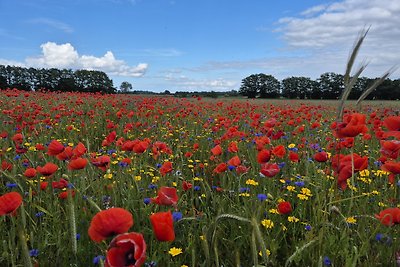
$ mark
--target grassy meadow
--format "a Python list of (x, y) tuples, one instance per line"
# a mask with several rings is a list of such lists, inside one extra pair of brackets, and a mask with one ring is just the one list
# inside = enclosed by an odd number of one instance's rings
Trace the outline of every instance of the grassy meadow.
[[(396, 165), (400, 148), (396, 126), (400, 106), (398, 102), (364, 102), (359, 111), (351, 101), (346, 104), (344, 115), (350, 121), (340, 127), (354, 126), (356, 133), (338, 133), (333, 126), (337, 120), (337, 101), (176, 98), (172, 97), (70, 93), (23, 92), (7, 90), (0, 93), (0, 155), (1, 167), (0, 206), (0, 266), (266, 266), (396, 266), (396, 256), (400, 260), (399, 217), (396, 209), (387, 216), (379, 213), (399, 206), (399, 180)], [(120, 217), (104, 217), (96, 221), (97, 233), (105, 236), (96, 241), (89, 232), (94, 215), (112, 208), (122, 208), (132, 215), (132, 221), (122, 231), (118, 221)], [(141, 233), (145, 247), (133, 242), (129, 251), (125, 245), (112, 256), (110, 251), (116, 244), (110, 240), (124, 232)], [(163, 213), (172, 215), (173, 227), (151, 222), (150, 215)], [(350, 122), (351, 114), (365, 115), (365, 119)], [(19, 194), (22, 200), (6, 198), (11, 191)], [(112, 257), (120, 257), (123, 263), (111, 264)], [(141, 259), (132, 256), (140, 250)], [(159, 237), (167, 232), (171, 235), (167, 238)]]

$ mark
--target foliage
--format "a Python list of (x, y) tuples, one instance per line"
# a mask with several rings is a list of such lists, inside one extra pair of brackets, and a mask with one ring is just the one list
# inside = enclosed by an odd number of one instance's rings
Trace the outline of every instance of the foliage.
[(14, 66), (9, 66), (0, 65), (0, 89), (13, 88), (26, 91), (37, 90), (59, 91), (66, 92), (71, 92), (75, 91), (84, 92), (91, 92), (114, 93), (115, 91), (112, 80), (102, 71), (80, 70), (73, 71), (70, 69), (62, 69), (62, 70), (54, 68), (48, 69), (44, 69), (26, 68)]

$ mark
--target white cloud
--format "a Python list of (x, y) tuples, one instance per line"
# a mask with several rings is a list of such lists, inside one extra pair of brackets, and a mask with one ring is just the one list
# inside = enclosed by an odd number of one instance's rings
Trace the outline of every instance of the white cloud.
[[(122, 60), (116, 59), (111, 51), (107, 51), (104, 56), (98, 57), (90, 55), (80, 55), (70, 43), (62, 44), (57, 44), (53, 42), (48, 42), (41, 45), (42, 53), (41, 55), (34, 57), (30, 57), (26, 58), (25, 63), (17, 63), (12, 65), (24, 65), (28, 66), (49, 68), (53, 67), (58, 68), (86, 69), (103, 71), (111, 75), (131, 77), (139, 77), (144, 75), (148, 67), (148, 63), (140, 63), (136, 66), (130, 66)], [(0, 58), (0, 62), (5, 61)]]
[(27, 22), (34, 24), (40, 24), (49, 26), (49, 27), (57, 29), (67, 33), (71, 33), (74, 32), (73, 28), (69, 25), (65, 23), (53, 19), (45, 18), (38, 18), (30, 20)]
[(198, 79), (190, 78), (184, 75), (175, 76), (173, 73), (169, 73), (163, 78), (167, 83), (171, 83), (175, 87), (180, 88), (180, 90), (199, 91), (203, 90), (212, 91), (210, 90), (219, 91), (224, 91), (233, 90), (237, 89), (238, 85), (238, 81), (227, 80), (223, 78), (209, 79)]
[(29, 65), (38, 66), (51, 67), (64, 68), (72, 66), (77, 66), (78, 60), (79, 62), (79, 57), (78, 53), (73, 46), (69, 43), (59, 45), (52, 42), (48, 42), (40, 46), (42, 50), (42, 55), (35, 57), (27, 58), (25, 62)]
[(361, 62), (365, 60), (369, 63), (363, 75), (370, 77), (378, 77), (391, 67), (400, 64), (400, 7), (400, 1), (396, 0), (343, 0), (324, 5), (313, 6), (303, 11), (296, 17), (285, 17), (279, 20), (279, 28), (274, 31), (280, 33), (286, 45), (279, 50), (274, 56), (234, 61), (219, 61), (209, 62), (194, 68), (185, 68), (184, 70), (198, 73), (211, 71), (228, 70), (236, 72), (238, 77), (242, 78), (249, 73), (257, 73), (261, 72), (273, 75), (279, 79), (283, 79), (289, 76), (305, 76), (315, 79), (325, 72), (344, 73), (349, 53), (360, 31), (371, 26), (370, 30), (360, 50), (355, 67)]

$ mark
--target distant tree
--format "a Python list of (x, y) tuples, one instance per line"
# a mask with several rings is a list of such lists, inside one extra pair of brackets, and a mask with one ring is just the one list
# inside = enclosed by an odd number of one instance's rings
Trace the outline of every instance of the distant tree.
[(129, 92), (133, 88), (131, 83), (127, 82), (128, 81), (123, 81), (120, 86), (120, 88), (121, 92), (125, 93)]
[(241, 86), (238, 93), (249, 98), (254, 98), (259, 95), (263, 98), (273, 98), (279, 96), (280, 86), (280, 82), (276, 78), (271, 75), (261, 74), (253, 74), (243, 79)]
[(258, 75), (254, 74), (253, 74), (249, 76), (243, 79), (242, 78), (242, 83), (240, 88), (239, 91), (240, 94), (249, 98), (255, 98), (257, 95), (259, 91)]
[(312, 94), (316, 87), (317, 83), (311, 79), (307, 77), (290, 77), (283, 80), (282, 81), (282, 96), (286, 98), (308, 99), (312, 98)]
[(321, 93), (321, 98), (328, 99), (338, 99), (340, 96), (344, 88), (344, 80), (343, 75), (330, 72), (322, 74), (318, 80), (319, 84), (319, 88)]
[(355, 100), (359, 98), (363, 92), (367, 87), (369, 80), (367, 77), (359, 77), (355, 83), (350, 93), (348, 98), (351, 99)]
[(259, 74), (260, 86), (259, 90), (260, 96), (260, 98), (275, 98), (279, 96), (280, 92), (280, 82), (274, 76), (270, 75), (263, 74)]
[(8, 87), (7, 80), (4, 76), (0, 75), (0, 89), (6, 89)]
[(168, 90), (166, 90), (162, 93), (165, 95), (169, 95), (172, 93)]

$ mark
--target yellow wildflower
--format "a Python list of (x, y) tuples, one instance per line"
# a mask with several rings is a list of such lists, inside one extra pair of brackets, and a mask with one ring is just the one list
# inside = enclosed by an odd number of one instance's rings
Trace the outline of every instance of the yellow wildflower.
[(261, 221), (261, 223), (265, 228), (270, 229), (274, 227), (274, 225), (273, 221), (272, 221), (268, 219), (265, 219)]
[(168, 253), (172, 256), (174, 257), (182, 253), (182, 249), (180, 248), (172, 247), (169, 251)]

